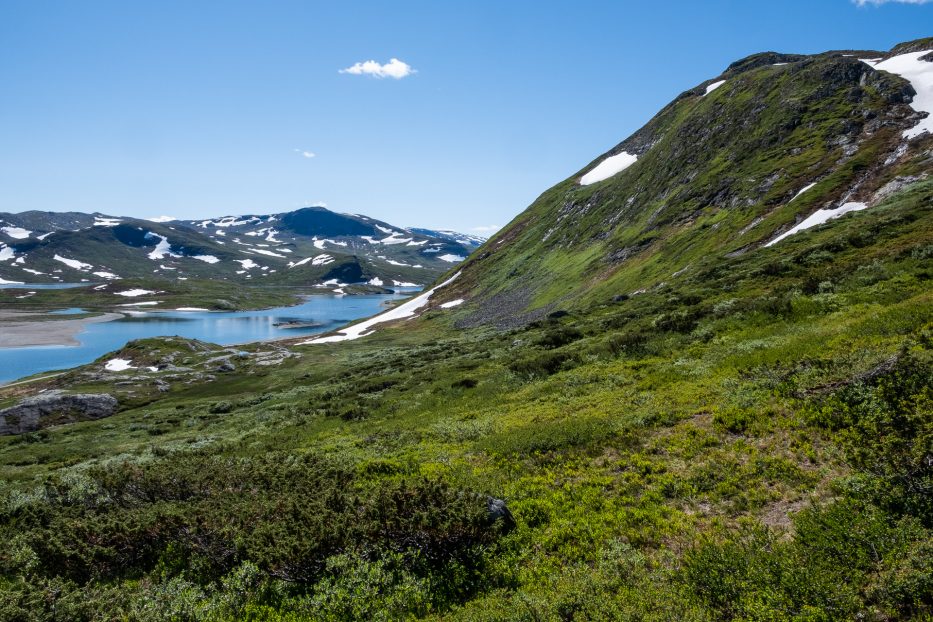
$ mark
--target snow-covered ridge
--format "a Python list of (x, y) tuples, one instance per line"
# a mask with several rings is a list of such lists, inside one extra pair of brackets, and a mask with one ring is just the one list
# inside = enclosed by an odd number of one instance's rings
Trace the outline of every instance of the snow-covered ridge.
[(904, 131), (903, 136), (908, 139), (916, 137), (926, 132), (933, 134), (933, 62), (920, 60), (921, 57), (930, 54), (931, 50), (927, 50), (898, 55), (880, 62), (876, 59), (860, 59), (877, 70), (887, 71), (908, 80), (917, 93), (910, 105), (915, 111), (926, 112), (928, 116), (913, 127)]
[(608, 157), (587, 173), (582, 176), (579, 183), (582, 185), (589, 185), (607, 179), (628, 168), (637, 161), (637, 156), (624, 151), (616, 155)]

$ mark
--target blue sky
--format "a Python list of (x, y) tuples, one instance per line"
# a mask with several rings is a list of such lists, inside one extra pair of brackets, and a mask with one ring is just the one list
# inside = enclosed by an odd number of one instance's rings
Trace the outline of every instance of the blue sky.
[[(270, 2), (69, 2), (3, 0), (0, 4), (0, 211), (74, 210), (146, 217), (167, 214), (183, 218), (283, 211), (322, 202), (335, 211), (367, 214), (396, 224), (474, 231), (508, 222), (546, 188), (573, 173), (637, 129), (678, 93), (720, 73), (731, 61), (758, 51), (817, 52), (829, 49), (887, 49), (901, 41), (933, 35), (933, 3), (836, 0), (580, 1)], [(339, 72), (370, 59), (382, 64), (399, 58), (387, 71), (397, 76), (412, 68), (407, 77), (374, 77), (361, 69)]]

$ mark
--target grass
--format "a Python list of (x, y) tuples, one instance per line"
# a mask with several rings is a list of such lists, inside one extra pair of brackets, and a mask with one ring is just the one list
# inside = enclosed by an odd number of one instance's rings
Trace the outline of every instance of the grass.
[[(272, 371), (240, 368), (223, 382), (194, 382), (130, 405), (113, 417), (0, 440), (5, 504), (3, 524), (16, 545), (2, 557), (8, 613), (59, 586), (52, 601), (78, 618), (101, 618), (104, 598), (113, 617), (203, 617), (271, 619), (349, 619), (361, 614), (468, 619), (667, 617), (674, 614), (696, 620), (779, 615), (845, 617), (860, 611), (883, 616), (924, 616), (924, 561), (903, 552), (929, 546), (928, 513), (897, 510), (851, 488), (863, 476), (845, 456), (850, 424), (827, 425), (813, 417), (814, 407), (831, 410), (839, 390), (900, 352), (928, 371), (931, 309), (926, 268), (912, 250), (928, 244), (926, 221), (901, 218), (927, 195), (915, 192), (892, 207), (866, 213), (858, 225), (842, 221), (786, 246), (785, 259), (835, 245), (857, 228), (887, 223), (878, 246), (833, 252), (832, 292), (804, 293), (806, 283), (826, 262), (801, 262), (776, 280), (751, 277), (774, 259), (769, 251), (733, 262), (731, 292), (709, 298), (694, 296), (695, 275), (667, 288), (510, 331), (450, 332), (451, 313), (428, 314), (413, 331), (384, 330), (367, 339), (334, 347), (307, 347)], [(352, 537), (351, 520), (326, 537), (306, 530), (319, 519), (281, 506), (325, 494), (304, 492), (288, 472), (295, 460), (308, 460), (345, 478), (344, 490), (356, 499), (379, 499), (415, 482), (429, 482), (463, 498), (505, 498), (518, 526), (513, 532), (473, 537), (462, 554), (425, 565), (399, 534), (361, 548), (293, 549), (283, 535), (260, 536), (256, 529), (298, 528), (300, 546)], [(289, 484), (278, 499), (233, 506), (207, 496), (195, 517), (187, 494), (158, 500), (163, 484), (119, 510), (106, 481), (124, 482), (140, 469), (159, 480), (195, 477), (212, 491), (234, 476), (233, 467), (280, 474)], [(141, 558), (99, 558), (72, 548), (94, 533), (104, 556), (119, 541), (141, 546), (139, 529), (166, 529), (178, 520), (217, 521), (223, 515), (237, 520), (221, 528), (233, 549), (219, 558), (210, 545), (170, 532)], [(881, 558), (861, 559), (840, 575), (819, 539), (864, 528), (888, 544)], [(189, 346), (150, 340), (133, 347), (158, 357)], [(281, 574), (294, 563), (306, 569), (298, 579)], [(739, 562), (746, 583), (726, 580)], [(841, 600), (825, 599), (839, 585), (845, 586)], [(82, 390), (115, 390), (94, 384), (73, 386)], [(57, 515), (82, 531), (64, 531)], [(689, 322), (658, 321), (681, 313)], [(479, 501), (456, 512), (479, 511)], [(536, 363), (557, 355), (559, 364)], [(267, 540), (268, 551), (251, 548)]]
[[(468, 299), (453, 310), (435, 310), (357, 341), (324, 346), (288, 346), (297, 356), (266, 367), (251, 358), (220, 378), (209, 367), (219, 348), (181, 340), (147, 340), (127, 345), (133, 357), (155, 362), (172, 357), (190, 369), (132, 381), (73, 373), (37, 382), (35, 388), (112, 392), (121, 399), (121, 411), (112, 417), (0, 439), (0, 538), (0, 619), (287, 620), (420, 619), (485, 620), (924, 620), (932, 616), (930, 462), (933, 326), (929, 267), (933, 181), (921, 181), (876, 206), (761, 248), (745, 245), (766, 238), (794, 212), (783, 204), (807, 176), (824, 176), (807, 201), (833, 201), (887, 147), (892, 135), (880, 132), (836, 170), (838, 122), (865, 108), (879, 113), (885, 84), (869, 84), (859, 97), (806, 99), (845, 59), (803, 64), (799, 81), (790, 83), (772, 66), (735, 76), (708, 99), (681, 97), (647, 127), (668, 132), (653, 154), (611, 182), (580, 188), (571, 180), (558, 185), (486, 246), (439, 297)], [(485, 301), (518, 283), (528, 286), (527, 306), (474, 322)], [(536, 320), (508, 330), (494, 328), (495, 320), (528, 308), (543, 309)], [(741, 131), (735, 116), (750, 115), (781, 134)], [(684, 144), (714, 148), (702, 162), (683, 152)], [(683, 141), (718, 121), (730, 132)], [(505, 500), (512, 520), (488, 513), (494, 499)], [(914, 160), (871, 175), (880, 184)], [(761, 190), (776, 166), (789, 174)], [(606, 257), (628, 247), (636, 250), (617, 261)], [(630, 209), (628, 197), (646, 194)], [(621, 214), (614, 230), (605, 219)]]

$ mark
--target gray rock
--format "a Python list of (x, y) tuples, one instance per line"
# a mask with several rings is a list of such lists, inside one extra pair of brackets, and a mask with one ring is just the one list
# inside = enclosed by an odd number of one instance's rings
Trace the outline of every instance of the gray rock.
[(505, 531), (510, 531), (516, 527), (516, 523), (511, 513), (504, 500), (488, 497), (487, 500), (487, 512), (491, 524), (501, 523), (502, 527)]
[(235, 371), (236, 367), (228, 360), (224, 360), (215, 370), (222, 373), (231, 372)]
[(48, 425), (67, 423), (88, 419), (98, 419), (111, 416), (116, 412), (118, 401), (110, 394), (65, 394), (60, 391), (49, 391), (23, 400), (18, 404), (0, 411), (0, 435), (12, 435), (35, 431)]

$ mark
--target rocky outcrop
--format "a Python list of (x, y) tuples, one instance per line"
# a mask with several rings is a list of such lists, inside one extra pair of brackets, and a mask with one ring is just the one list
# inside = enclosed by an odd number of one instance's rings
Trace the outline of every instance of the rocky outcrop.
[(60, 391), (49, 391), (23, 400), (18, 404), (0, 411), (0, 435), (13, 435), (31, 432), (50, 425), (108, 417), (115, 413), (118, 403), (114, 397), (108, 394), (65, 394)]

